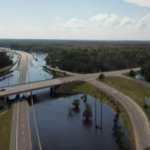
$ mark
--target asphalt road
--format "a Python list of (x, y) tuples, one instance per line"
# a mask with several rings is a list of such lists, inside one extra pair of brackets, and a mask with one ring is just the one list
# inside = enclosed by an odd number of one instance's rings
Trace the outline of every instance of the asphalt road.
[[(24, 99), (20, 99), (15, 102), (13, 112), (13, 117), (12, 122), (11, 133), (10, 150), (32, 150), (31, 138), (30, 133), (29, 121), (29, 117), (28, 102)], [(19, 84), (21, 84), (25, 83), (28, 67), (28, 63), (31, 65), (29, 66), (33, 66), (32, 61), (33, 58), (32, 55), (29, 54), (24, 52), (18, 51), (16, 52), (18, 53), (22, 56), (19, 67), (15, 70), (21, 71), (20, 72)]]
[[(146, 117), (141, 108), (131, 99), (125, 95), (114, 89), (96, 80), (98, 77), (100, 73), (95, 73), (97, 74), (77, 74), (74, 76), (62, 78), (59, 78), (59, 80), (63, 83), (71, 81), (82, 80), (84, 80), (102, 89), (116, 98), (121, 102), (126, 109), (129, 115), (130, 116), (134, 131), (137, 150), (142, 150), (147, 147), (150, 146), (150, 135), (148, 122)], [(27, 67), (27, 63), (24, 63), (31, 59), (31, 56), (22, 53), (24, 53), (25, 52), (21, 52), (23, 56), (22, 62), (20, 64), (20, 71), (24, 73), (22, 74), (26, 74)], [(107, 76), (121, 76), (122, 73), (129, 72), (130, 69), (126, 70), (117, 71), (107, 72), (102, 72)], [(21, 133), (22, 135), (23, 131), (21, 127), (22, 123), (21, 121), (17, 121), (19, 122), (18, 125), (19, 126), (18, 129), (19, 134), (18, 135), (22, 138)], [(15, 105), (14, 108), (15, 108), (14, 111), (13, 119), (16, 123), (16, 120), (14, 116), (16, 114), (17, 106)], [(20, 83), (24, 83), (22, 82), (25, 81), (25, 76), (23, 75), (21, 75)], [(15, 86), (15, 90), (19, 90), (19, 86)], [(19, 108), (22, 101), (18, 101), (20, 102), (15, 104), (17, 104), (18, 105), (19, 104)], [(22, 116), (20, 117), (17, 118), (21, 118), (17, 120), (21, 120)], [(137, 68), (133, 70), (139, 70), (139, 68)], [(12, 128), (12, 130), (15, 130), (15, 128)], [(22, 142), (23, 141), (25, 139), (21, 139)], [(28, 135), (27, 137), (30, 139), (30, 138)], [(31, 148), (29, 146), (28, 150)], [(28, 120), (24, 121), (26, 122), (27, 121), (28, 123)], [(27, 130), (29, 131), (27, 127), (26, 132)], [(25, 70), (24, 72), (21, 70)], [(6, 90), (7, 92), (7, 88), (6, 86)], [(28, 145), (30, 145), (29, 142)], [(31, 85), (33, 84), (32, 82)], [(26, 110), (28, 113), (27, 109)]]
[(25, 83), (28, 69), (28, 62), (30, 66), (33, 67), (33, 63), (32, 62), (33, 58), (32, 55), (25, 52), (17, 51), (17, 53), (18, 53), (22, 56), (19, 67), (15, 70), (21, 71), (20, 72), (19, 84)]
[(32, 150), (31, 138), (30, 135), (29, 120), (29, 116), (28, 103), (25, 99), (21, 99), (21, 100), (16, 101), (14, 105), (13, 113), (12, 124), (11, 133), (10, 150)]
[(118, 99), (123, 105), (127, 111), (130, 117), (134, 131), (136, 144), (137, 150), (142, 150), (147, 147), (150, 146), (150, 140), (149, 135), (150, 137), (149, 127), (147, 119), (143, 113), (143, 112), (139, 106), (130, 98), (118, 91), (98, 81), (94, 79), (94, 80), (87, 81), (101, 89), (104, 89), (102, 90), (107, 91), (107, 93)]
[(23, 84), (17, 85), (6, 87), (5, 88), (6, 90), (2, 92), (0, 92), (0, 97), (2, 97), (10, 95), (22, 93), (26, 92), (30, 92), (30, 91), (44, 88), (51, 87), (59, 85), (63, 84), (62, 83), (59, 79), (52, 79), (54, 80), (49, 80), (34, 82)]

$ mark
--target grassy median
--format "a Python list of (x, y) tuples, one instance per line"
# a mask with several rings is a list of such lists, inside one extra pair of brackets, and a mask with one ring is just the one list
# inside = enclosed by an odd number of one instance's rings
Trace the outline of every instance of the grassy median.
[(128, 79), (119, 77), (107, 77), (102, 81), (106, 84), (114, 88), (128, 96), (136, 102), (143, 110), (147, 116), (148, 118), (149, 124), (150, 122), (150, 112), (147, 112), (147, 109), (144, 108), (145, 104), (146, 106), (145, 96), (150, 97), (150, 88), (149, 88), (146, 86), (140, 83), (133, 80)]
[[(100, 89), (91, 84), (86, 82), (78, 81), (79, 82), (74, 82), (66, 83), (59, 87), (57, 91), (57, 93), (69, 94), (70, 93), (84, 93), (90, 95), (94, 97), (96, 96), (97, 99), (99, 99), (101, 98)], [(135, 147), (134, 135), (132, 126), (131, 121), (128, 114), (127, 113), (125, 109), (120, 102), (116, 101), (114, 105), (114, 98), (106, 93), (106, 92), (103, 91), (103, 102), (108, 105), (114, 110), (117, 108), (115, 107), (119, 107), (121, 111), (120, 115), (121, 117), (121, 119), (126, 130), (131, 133), (131, 136), (129, 138), (132, 145), (133, 149), (137, 149)]]
[(0, 117), (0, 150), (9, 150), (10, 146), (11, 129), (12, 120), (13, 106), (14, 105), (11, 105), (11, 107), (8, 111), (8, 112), (1, 116)]

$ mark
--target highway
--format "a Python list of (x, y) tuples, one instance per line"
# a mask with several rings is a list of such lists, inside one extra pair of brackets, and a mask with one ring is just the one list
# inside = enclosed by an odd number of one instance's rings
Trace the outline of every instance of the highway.
[[(57, 79), (57, 82), (63, 83), (71, 81), (83, 80), (88, 82), (98, 87), (99, 88), (103, 89), (103, 90), (119, 100), (123, 105), (126, 109), (130, 117), (134, 131), (135, 140), (136, 144), (136, 149), (138, 150), (142, 150), (147, 147), (150, 146), (150, 137), (149, 126), (148, 121), (145, 114), (143, 112), (141, 108), (131, 99), (125, 95), (114, 89), (96, 80), (98, 77), (100, 73), (97, 73), (93, 74), (74, 74), (74, 76), (66, 77)], [(22, 109), (22, 104), (21, 106), (22, 101), (18, 101), (14, 106), (14, 109), (13, 120), (15, 125), (17, 121), (19, 127), (23, 124), (15, 119), (14, 118), (16, 118), (17, 110), (18, 107)], [(24, 62), (27, 61), (27, 62), (31, 60), (31, 56), (23, 54), (25, 53), (20, 51), (21, 55), (26, 55), (26, 59), (24, 56), (24, 58), (20, 64), (20, 68), (19, 68), (21, 72), (25, 69), (26, 70), (27, 64), (26, 62), (24, 66)], [(121, 76), (122, 73), (130, 72), (128, 71), (132, 69), (127, 69), (125, 70), (116, 71), (108, 72), (102, 72), (106, 75), (104, 76)], [(13, 87), (14, 92), (20, 90), (22, 85), (18, 85)], [(21, 135), (23, 132), (22, 128), (20, 128), (18, 127), (18, 135), (22, 138)], [(25, 76), (21, 74), (20, 83), (23, 83), (25, 80)], [(6, 87), (5, 95), (9, 94), (10, 90), (11, 87)], [(27, 85), (32, 89), (32, 85), (35, 83), (31, 83)], [(141, 69), (139, 68), (134, 68), (135, 71)], [(27, 135), (27, 139), (30, 139), (30, 135)], [(15, 127), (14, 128), (12, 123), (12, 130), (15, 130)], [(43, 82), (43, 86), (45, 86), (44, 84), (44, 80)], [(42, 87), (42, 81), (41, 83), (41, 89)], [(20, 139), (22, 140), (20, 141), (24, 141), (24, 139)], [(28, 150), (30, 150), (30, 146), (28, 148)], [(26, 74), (26, 71), (25, 72), (22, 74)], [(19, 112), (18, 116), (21, 115)], [(19, 120), (23, 117), (17, 117), (20, 118)], [(28, 140), (25, 139), (26, 143)], [(28, 119), (28, 117), (24, 117), (27, 119)], [(28, 125), (30, 123), (27, 123), (27, 127)], [(26, 129), (26, 131), (28, 130), (29, 132), (29, 129)], [(10, 150), (14, 150), (13, 148)], [(31, 62), (30, 65), (32, 65)], [(16, 135), (15, 132), (14, 135)], [(13, 141), (15, 140), (13, 139), (12, 139)], [(30, 145), (30, 144), (29, 143), (27, 144)], [(28, 113), (27, 109), (26, 110)]]
[(25, 83), (26, 78), (28, 69), (28, 62), (30, 66), (33, 67), (33, 63), (32, 62), (33, 58), (31, 54), (25, 53), (26, 52), (17, 51), (17, 53), (21, 55), (21, 59), (20, 64), (17, 69), (16, 67), (16, 70), (20, 71), (20, 73), (19, 84), (24, 83)]
[[(28, 102), (24, 99), (19, 98), (14, 104), (13, 115), (12, 119), (11, 136), (10, 146), (10, 150), (32, 150), (31, 138), (30, 134), (29, 119), (29, 112), (28, 107), (29, 109)], [(21, 59), (20, 64), (18, 68), (16, 70), (20, 71), (19, 85), (20, 84), (25, 83), (28, 68), (28, 64), (29, 62), (30, 66), (33, 66), (32, 61), (33, 58), (32, 55), (29, 54), (24, 52), (18, 51), (17, 52), (22, 56)]]

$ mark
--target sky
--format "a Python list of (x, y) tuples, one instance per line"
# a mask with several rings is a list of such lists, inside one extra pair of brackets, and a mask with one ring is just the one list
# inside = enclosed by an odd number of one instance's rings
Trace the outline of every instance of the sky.
[(0, 0), (0, 39), (65, 39), (88, 40), (150, 40), (150, 0)]

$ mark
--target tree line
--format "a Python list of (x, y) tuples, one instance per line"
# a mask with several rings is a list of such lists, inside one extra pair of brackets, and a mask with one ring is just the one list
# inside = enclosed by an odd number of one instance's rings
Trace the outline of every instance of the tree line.
[[(29, 52), (34, 51), (34, 52), (38, 52), (49, 53), (48, 57), (46, 59), (47, 64), (49, 64), (54, 67), (57, 66), (62, 69), (75, 72), (84, 73), (91, 73), (103, 71), (109, 71), (123, 69), (138, 67), (143, 67), (142, 72), (142, 74), (148, 75), (147, 71), (143, 71), (150, 66), (145, 64), (148, 63), (150, 56), (150, 41), (101, 41), (67, 40), (22, 40), (24, 39), (16, 40), (18, 39), (11, 40), (1, 39), (0, 42), (0, 47), (6, 47), (17, 50), (21, 50)], [(148, 80), (149, 80), (147, 76), (146, 78)]]
[(8, 66), (12, 65), (13, 63), (14, 62), (10, 59), (9, 55), (8, 57), (6, 52), (0, 52), (0, 69), (5, 67)]
[(139, 49), (131, 50), (125, 49), (116, 50), (109, 48), (106, 50), (102, 50), (86, 49), (88, 50), (82, 49), (78, 49), (62, 50), (50, 51), (49, 54), (46, 59), (47, 64), (49, 64), (54, 67), (58, 66), (61, 69), (74, 72), (85, 73), (90, 73), (106, 71), (118, 70), (132, 68), (142, 66), (149, 60), (150, 56), (150, 48), (145, 49), (141, 50)]

